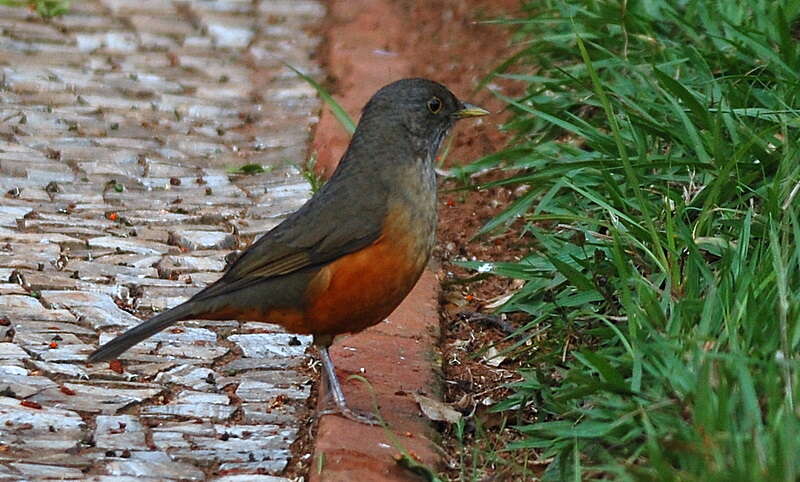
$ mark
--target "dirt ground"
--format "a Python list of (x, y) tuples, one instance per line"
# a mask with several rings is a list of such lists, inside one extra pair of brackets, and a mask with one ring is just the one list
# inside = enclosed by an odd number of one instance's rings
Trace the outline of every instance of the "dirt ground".
[[(516, 50), (510, 44), (511, 32), (508, 28), (483, 22), (502, 16), (512, 16), (521, 8), (518, 0), (335, 0), (329, 3), (322, 62), (329, 74), (326, 85), (347, 111), (355, 114), (372, 93), (383, 84), (388, 72), (398, 78), (416, 76), (431, 78), (446, 85), (462, 99), (490, 110), (494, 115), (475, 121), (459, 123), (452, 135), (444, 167), (467, 163), (498, 150), (506, 145), (509, 137), (498, 128), (508, 117), (501, 102), (487, 89), (475, 90), (480, 81)], [(441, 298), (443, 370), (446, 390), (444, 400), (465, 413), (483, 413), (488, 403), (503, 399), (506, 384), (516, 376), (504, 367), (493, 367), (470, 355), (502, 339), (517, 320), (488, 318), (474, 315), (489, 312), (486, 306), (514, 288), (512, 281), (493, 278), (467, 284), (458, 281), (472, 275), (452, 264), (455, 259), (505, 260), (516, 259), (527, 247), (515, 231), (472, 241), (477, 230), (518, 196), (512, 189), (499, 188), (482, 191), (460, 190), (457, 181), (443, 180), (440, 184), (438, 245), (435, 252), (439, 265), (437, 275), (443, 286)], [(312, 148), (318, 159), (317, 169), (325, 176), (331, 173), (348, 140), (347, 134), (329, 124), (337, 122), (330, 115), (322, 117)], [(459, 472), (459, 443), (451, 428), (443, 426), (441, 444), (448, 467), (440, 467), (449, 478), (456, 478)], [(519, 95), (520, 86), (502, 79), (493, 79), (491, 86), (509, 96)], [(507, 432), (493, 434), (490, 444), (508, 442), (514, 434)], [(310, 432), (294, 453), (310, 452)], [(502, 423), (498, 418), (487, 414), (482, 420), (486, 427)], [(465, 443), (474, 442), (474, 427), (471, 423), (466, 426)], [(503, 471), (498, 468), (493, 480), (503, 480)], [(298, 473), (303, 473), (304, 460), (297, 460)], [(489, 180), (488, 176), (472, 180), (477, 183)], [(383, 54), (376, 58), (376, 49)]]

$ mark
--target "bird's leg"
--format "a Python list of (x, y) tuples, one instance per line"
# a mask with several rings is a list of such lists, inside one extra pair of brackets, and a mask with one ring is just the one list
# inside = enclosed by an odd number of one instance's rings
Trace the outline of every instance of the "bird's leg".
[(337, 376), (335, 372), (335, 368), (332, 360), (330, 356), (328, 347), (320, 347), (319, 350), (321, 357), (324, 370), (324, 376), (327, 389), (328, 387), (329, 393), (339, 409), (347, 408), (347, 405), (345, 397)]
[(347, 403), (341, 386), (337, 377), (332, 359), (329, 353), (329, 349), (330, 343), (317, 344), (324, 370), (324, 383), (326, 384), (328, 396), (333, 398), (336, 408), (334, 409), (328, 409), (320, 411), (320, 415), (338, 413), (351, 420), (362, 423), (373, 425), (379, 422), (377, 418), (370, 414), (365, 414), (359, 413), (349, 408)]

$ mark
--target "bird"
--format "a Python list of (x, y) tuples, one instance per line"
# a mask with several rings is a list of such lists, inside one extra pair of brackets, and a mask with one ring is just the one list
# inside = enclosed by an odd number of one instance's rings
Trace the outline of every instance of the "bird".
[(374, 418), (349, 408), (328, 349), (337, 335), (359, 332), (384, 320), (409, 293), (425, 269), (434, 246), (437, 221), (437, 190), (434, 160), (444, 138), (459, 119), (488, 115), (489, 111), (460, 100), (442, 84), (423, 78), (400, 79), (379, 89), (366, 104), (348, 146), (330, 179), (300, 208), (249, 246), (219, 279), (179, 305), (158, 314), (102, 345), (88, 357), (87, 362), (111, 361), (136, 344), (184, 319), (264, 321), (274, 323), (295, 334), (310, 334), (321, 359), (327, 391), (336, 407), (329, 411), (362, 423), (374, 423)]

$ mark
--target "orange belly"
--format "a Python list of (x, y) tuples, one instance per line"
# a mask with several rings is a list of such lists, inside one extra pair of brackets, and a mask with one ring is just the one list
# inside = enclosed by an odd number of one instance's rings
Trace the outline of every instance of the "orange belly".
[(342, 257), (323, 268), (310, 284), (307, 293), (308, 304), (305, 310), (306, 332), (320, 334), (336, 334), (359, 331), (380, 322), (398, 306), (417, 282), (428, 261), (430, 249), (426, 236), (413, 225), (406, 210), (391, 208), (382, 230), (382, 236), (368, 247)]
[(399, 305), (418, 280), (428, 261), (431, 244), (424, 229), (416, 232), (407, 215), (403, 211), (390, 210), (391, 215), (387, 217), (380, 237), (366, 248), (343, 256), (321, 268), (309, 283), (303, 300), (299, 300), (296, 307), (273, 308), (263, 312), (256, 308), (230, 307), (207, 314), (201, 317), (216, 319), (245, 319), (280, 324), (290, 332), (319, 335), (333, 335), (360, 331), (381, 321)]
[(369, 248), (347, 256), (328, 266), (320, 274), (320, 284), (325, 284), (324, 290), (312, 285), (312, 289), (318, 292), (311, 299), (311, 304), (305, 311), (309, 331), (319, 334), (335, 334), (360, 331), (381, 321), (395, 309), (413, 287), (425, 266), (419, 267), (399, 258), (398, 253), (388, 248), (387, 243), (377, 243)]

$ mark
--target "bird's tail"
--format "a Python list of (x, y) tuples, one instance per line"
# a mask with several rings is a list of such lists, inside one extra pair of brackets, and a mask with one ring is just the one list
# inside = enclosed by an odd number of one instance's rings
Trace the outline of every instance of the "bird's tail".
[(96, 350), (88, 357), (87, 361), (94, 362), (109, 360), (115, 358), (133, 346), (147, 338), (163, 330), (172, 325), (176, 322), (191, 317), (195, 312), (196, 305), (190, 301), (177, 306), (169, 310), (159, 314), (140, 324), (113, 339)]

